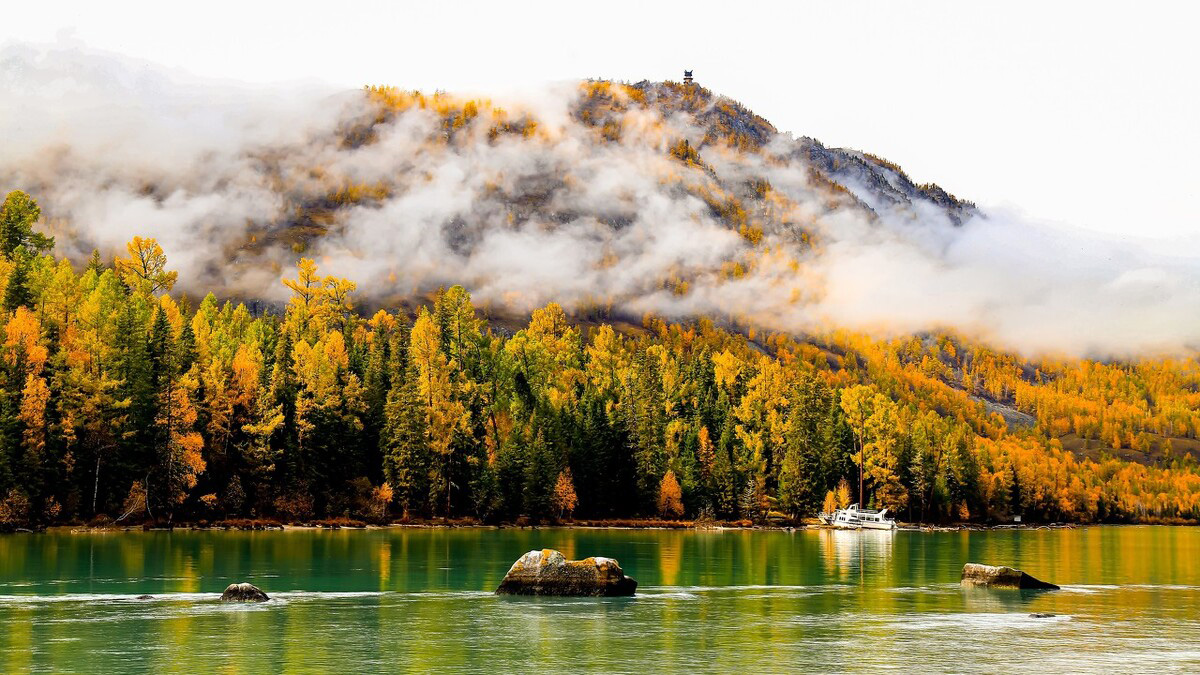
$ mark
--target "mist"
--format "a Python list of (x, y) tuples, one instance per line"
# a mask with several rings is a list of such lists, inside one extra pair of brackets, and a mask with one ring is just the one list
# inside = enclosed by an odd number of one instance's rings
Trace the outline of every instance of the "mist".
[[(886, 200), (878, 185), (847, 175), (836, 190), (816, 178), (799, 140), (777, 133), (753, 151), (707, 142), (703, 117), (666, 106), (624, 107), (614, 121), (621, 136), (606, 140), (581, 119), (579, 83), (552, 83), (535, 90), (461, 93), (461, 98), (486, 97), (511, 120), (535, 120), (537, 133), (488, 135), (487, 110), (474, 123), (448, 134), (441, 114), (419, 106), (402, 110), (375, 124), (378, 108), (362, 93), (310, 83), (257, 86), (206, 80), (77, 45), (8, 45), (0, 55), (0, 190), (25, 189), (37, 199), (59, 252), (81, 261), (95, 248), (110, 258), (134, 235), (157, 237), (186, 291), (278, 300), (286, 296), (280, 283), (301, 256), (316, 258), (322, 272), (354, 279), (364, 304), (384, 304), (459, 282), (484, 306), (519, 314), (554, 301), (573, 311), (601, 306), (631, 315), (651, 312), (675, 319), (706, 316), (730, 325), (804, 334), (844, 328), (886, 337), (946, 328), (1030, 355), (1121, 356), (1193, 354), (1200, 343), (1200, 250), (1165, 251), (1132, 236), (1118, 240), (983, 206), (959, 222), (942, 205), (923, 199)], [(716, 213), (704, 196), (718, 193), (741, 197), (761, 237), (747, 236)], [(347, 186), (385, 186), (382, 197), (330, 206), (327, 196)], [(681, 138), (699, 150), (706, 167), (686, 166), (667, 152)], [(746, 199), (745, 184), (766, 179), (771, 195), (762, 201)], [(348, 129), (371, 128), (370, 143), (346, 143)], [(1120, 191), (1118, 175), (1111, 186), (1098, 186), (1097, 200)], [(876, 176), (897, 185), (900, 179), (882, 168)], [(1070, 170), (1068, 158), (1030, 158), (1054, 162)], [(320, 234), (298, 237), (305, 226)]]

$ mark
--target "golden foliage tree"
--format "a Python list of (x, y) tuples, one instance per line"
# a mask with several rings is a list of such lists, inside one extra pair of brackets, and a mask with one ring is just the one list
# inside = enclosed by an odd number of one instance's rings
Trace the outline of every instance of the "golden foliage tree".
[(666, 518), (680, 518), (684, 512), (681, 488), (673, 471), (668, 470), (664, 475), (660, 485), (658, 500), (658, 508), (659, 514)]
[(143, 238), (136, 235), (127, 245), (128, 258), (117, 258), (115, 267), (122, 279), (134, 290), (148, 294), (171, 290), (177, 280), (178, 272), (166, 270), (167, 257), (155, 238)]
[(556, 481), (552, 498), (554, 507), (558, 512), (561, 519), (564, 515), (570, 517), (574, 510), (577, 504), (577, 497), (570, 469), (569, 467), (562, 470), (559, 474)]

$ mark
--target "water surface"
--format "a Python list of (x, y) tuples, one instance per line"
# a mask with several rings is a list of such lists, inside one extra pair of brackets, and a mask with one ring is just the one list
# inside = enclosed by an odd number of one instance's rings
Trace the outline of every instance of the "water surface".
[[(261, 532), (49, 533), (0, 536), (0, 670), (108, 672), (363, 672), (389, 670), (510, 672), (535, 668), (616, 672), (792, 670), (848, 672), (884, 669), (963, 672), (1200, 671), (1200, 529), (1165, 527), (1097, 527), (1071, 530), (925, 533), (918, 532), (407, 529)], [(491, 593), (511, 563), (527, 550), (556, 547), (569, 557), (611, 556), (641, 583), (635, 598), (584, 599), (496, 597)], [(957, 578), (965, 561), (1011, 564), (1065, 587), (1056, 593), (959, 589)], [(222, 605), (214, 600), (227, 583), (246, 580), (264, 588), (273, 598), (262, 605)]]

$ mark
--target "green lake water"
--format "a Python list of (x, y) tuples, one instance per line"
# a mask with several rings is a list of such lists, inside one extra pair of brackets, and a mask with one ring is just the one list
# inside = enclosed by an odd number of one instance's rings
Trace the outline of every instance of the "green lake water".
[[(546, 529), (401, 529), (261, 532), (45, 533), (0, 536), (0, 670), (7, 672), (288, 672), (463, 671), (744, 672), (748, 671), (1055, 672), (1200, 671), (1200, 529), (1165, 527), (1096, 527), (1067, 530), (971, 532), (697, 531)], [(635, 598), (512, 598), (491, 594), (511, 563), (525, 551), (556, 547), (569, 557), (614, 556), (640, 584)], [(962, 565), (967, 561), (1009, 564), (1064, 587), (1056, 592), (964, 590), (957, 584)], [(245, 580), (262, 587), (273, 599), (261, 605), (223, 605), (214, 600), (228, 583)]]

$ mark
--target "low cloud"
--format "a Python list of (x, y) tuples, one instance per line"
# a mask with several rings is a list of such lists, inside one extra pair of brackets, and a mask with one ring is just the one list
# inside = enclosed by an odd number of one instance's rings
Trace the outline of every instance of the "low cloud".
[[(42, 205), (62, 252), (83, 259), (95, 246), (112, 255), (134, 234), (159, 238), (186, 288), (278, 300), (284, 293), (278, 282), (302, 253), (317, 258), (324, 272), (356, 279), (365, 297), (381, 301), (461, 282), (482, 302), (521, 313), (551, 301), (578, 308), (600, 303), (631, 314), (651, 311), (677, 318), (701, 315), (767, 329), (806, 333), (838, 326), (887, 336), (948, 327), (1026, 352), (1101, 356), (1191, 352), (1200, 342), (1200, 251), (1166, 251), (1040, 223), (1014, 213), (984, 209), (958, 226), (933, 202), (889, 204), (864, 184), (847, 180), (843, 195), (816, 181), (792, 138), (777, 134), (758, 151), (742, 152), (703, 143), (706, 131), (695, 115), (632, 107), (618, 115), (619, 140), (608, 140), (574, 114), (580, 91), (574, 83), (491, 97), (513, 119), (537, 120), (537, 133), (489, 135), (483, 119), (449, 134), (442, 115), (416, 105), (372, 127), (377, 111), (363, 94), (303, 84), (262, 87), (201, 80), (83, 47), (11, 45), (0, 52), (0, 190), (28, 189)], [(705, 201), (704, 194), (736, 194), (748, 181), (768, 179), (778, 199), (752, 208), (761, 239), (738, 232)], [(328, 195), (347, 186), (386, 186), (382, 198), (331, 206)], [(698, 147), (711, 170), (685, 166), (666, 152), (681, 137)], [(369, 143), (347, 143), (348, 130), (368, 128), (375, 134)]]

